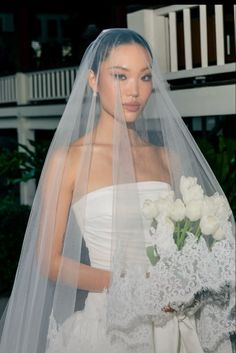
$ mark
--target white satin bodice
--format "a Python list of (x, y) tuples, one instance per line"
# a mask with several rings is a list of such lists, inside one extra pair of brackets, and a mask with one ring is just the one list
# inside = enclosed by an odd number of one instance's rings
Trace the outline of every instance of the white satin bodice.
[[(79, 201), (75, 202), (73, 206), (74, 212), (79, 225), (82, 230), (83, 236), (89, 251), (91, 266), (98, 268), (109, 270), (111, 261), (111, 249), (113, 220), (112, 218), (113, 206), (114, 190), (115, 186), (107, 186), (91, 192), (82, 197)], [(130, 203), (129, 196), (133, 194), (137, 198), (141, 206), (136, 209), (141, 209), (145, 199), (156, 200), (162, 191), (170, 189), (170, 185), (164, 182), (156, 181), (144, 181), (141, 182), (119, 185), (119, 191), (124, 199), (124, 205), (121, 207), (127, 207), (127, 203)], [(138, 234), (140, 231), (140, 212), (136, 223), (134, 214), (129, 220), (129, 210), (127, 210), (127, 217), (124, 221), (126, 231), (131, 234)]]

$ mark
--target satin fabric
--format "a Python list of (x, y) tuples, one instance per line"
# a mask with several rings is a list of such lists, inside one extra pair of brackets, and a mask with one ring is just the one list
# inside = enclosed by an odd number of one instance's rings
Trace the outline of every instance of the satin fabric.
[(193, 317), (190, 318), (185, 316), (180, 316), (176, 315), (163, 327), (158, 327), (157, 324), (154, 324), (154, 330), (153, 328), (154, 335), (154, 339), (155, 353), (204, 353), (203, 349), (202, 349), (197, 335), (195, 321)]

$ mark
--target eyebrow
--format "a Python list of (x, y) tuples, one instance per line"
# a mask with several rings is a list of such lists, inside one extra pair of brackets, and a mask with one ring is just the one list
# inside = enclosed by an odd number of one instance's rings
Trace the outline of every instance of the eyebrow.
[[(129, 71), (129, 69), (125, 67), (121, 66), (112, 66), (108, 68), (111, 69), (120, 69), (125, 71)], [(146, 67), (141, 70), (142, 72), (148, 70), (150, 70), (150, 67)]]

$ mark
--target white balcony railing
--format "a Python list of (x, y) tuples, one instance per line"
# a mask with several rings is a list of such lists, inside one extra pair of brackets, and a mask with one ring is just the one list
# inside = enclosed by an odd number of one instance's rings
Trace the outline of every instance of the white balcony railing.
[[(224, 32), (224, 5), (213, 5), (214, 12), (210, 20), (212, 26), (212, 19), (214, 19), (214, 28), (209, 41), (208, 30), (208, 5), (205, 4), (201, 5), (197, 5), (173, 5), (153, 10), (141, 10), (127, 15), (128, 27), (136, 30), (145, 36), (153, 47), (160, 64), (162, 70), (168, 80), (179, 78), (193, 77), (221, 73), (231, 72), (235, 74), (235, 51), (230, 46), (235, 43), (235, 32), (231, 34), (234, 38), (228, 38)], [(69, 96), (76, 74), (77, 67), (69, 67), (52, 70), (39, 71), (28, 73), (18, 73), (12, 76), (0, 77), (0, 104), (6, 104), (15, 103), (19, 105), (35, 102), (65, 99)], [(192, 27), (199, 35), (199, 46), (198, 50), (199, 62), (198, 66), (194, 62), (195, 58), (192, 53), (197, 51), (193, 47), (193, 38)], [(184, 67), (180, 67), (179, 62), (179, 53), (181, 45), (185, 46), (182, 50), (184, 54), (182, 59)], [(210, 61), (209, 54), (212, 50), (212, 46), (215, 47), (215, 60)], [(232, 10), (234, 10), (234, 28), (236, 28), (236, 5), (232, 5)], [(197, 10), (198, 16), (193, 17), (191, 11)], [(182, 23), (177, 22), (178, 15), (182, 15)], [(233, 53), (232, 60), (230, 61), (229, 53)], [(181, 44), (178, 33), (181, 33)]]
[(12, 103), (16, 102), (16, 76), (14, 75), (10, 75), (12, 76), (0, 77), (0, 103)]
[[(211, 67), (211, 72), (218, 73), (218, 67), (221, 66), (221, 72), (227, 72), (232, 70), (232, 63), (235, 63), (236, 12), (236, 5), (222, 4), (209, 5), (205, 4), (185, 5), (173, 5), (152, 10), (148, 9), (142, 10), (128, 14), (127, 19), (128, 27), (137, 31), (143, 35), (151, 44), (158, 58), (163, 71), (168, 74), (168, 78), (172, 78), (185, 77), (185, 71), (198, 69), (199, 74), (201, 69)], [(231, 15), (231, 29), (230, 33), (226, 32), (226, 5), (232, 7)], [(173, 74), (178, 72), (178, 76)], [(227, 17), (230, 17), (228, 12)], [(207, 72), (208, 70), (201, 70)]]
[(69, 96), (71, 89), (75, 79), (77, 68), (75, 67), (70, 67), (68, 68), (35, 72), (27, 74), (29, 83), (29, 100), (32, 101), (46, 100), (57, 99), (63, 99)]
[(32, 102), (65, 99), (69, 96), (76, 76), (77, 67), (70, 67), (66, 68), (61, 68), (52, 70), (48, 70), (26, 73), (18, 73), (12, 76), (0, 77), (0, 104), (12, 103), (25, 104)]

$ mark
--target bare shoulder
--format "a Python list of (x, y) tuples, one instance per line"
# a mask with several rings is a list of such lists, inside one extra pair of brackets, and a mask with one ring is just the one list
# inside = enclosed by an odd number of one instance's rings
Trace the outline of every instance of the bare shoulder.
[(68, 154), (68, 158), (72, 161), (75, 159), (73, 158), (80, 159), (83, 149), (84, 151), (85, 143), (85, 138), (84, 136), (72, 142), (69, 147)]
[[(71, 144), (66, 146), (61, 146), (50, 153), (47, 158), (47, 164), (45, 170), (45, 181), (56, 180), (61, 174), (61, 182), (63, 183), (64, 187), (73, 188), (74, 183), (76, 175), (76, 171), (78, 170), (78, 165), (81, 159), (81, 155), (82, 141), (79, 145), (79, 141), (76, 141)], [(78, 147), (81, 145), (81, 148)]]
[(74, 150), (73, 145), (68, 145), (70, 146), (61, 146), (53, 151), (48, 158), (48, 164), (50, 169), (59, 167), (60, 166), (64, 165), (68, 167), (72, 164), (75, 154), (79, 154), (80, 153), (78, 149)]
[(85, 151), (86, 147), (91, 146), (91, 144), (93, 140), (93, 131), (92, 131), (84, 135), (77, 139), (72, 142), (69, 147), (69, 157), (72, 158), (75, 156), (77, 158)]

